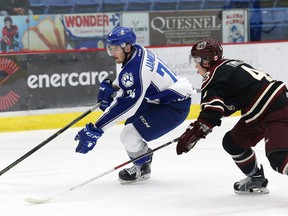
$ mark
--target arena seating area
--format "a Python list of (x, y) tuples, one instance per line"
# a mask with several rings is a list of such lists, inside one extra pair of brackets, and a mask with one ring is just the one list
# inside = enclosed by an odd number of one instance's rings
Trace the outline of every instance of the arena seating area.
[(93, 13), (116, 12), (151, 11), (170, 11), (201, 10), (214, 9), (221, 10), (233, 8), (248, 8), (250, 17), (250, 37), (251, 41), (265, 40), (282, 40), (288, 38), (288, 0), (29, 0), (33, 14), (50, 14)]
[(239, 8), (249, 8), (253, 9), (258, 8), (288, 8), (288, 0), (29, 0), (31, 8), (34, 14), (52, 14), (79, 13), (109, 12), (134, 11), (148, 11), (171, 10), (189, 10), (212, 9)]

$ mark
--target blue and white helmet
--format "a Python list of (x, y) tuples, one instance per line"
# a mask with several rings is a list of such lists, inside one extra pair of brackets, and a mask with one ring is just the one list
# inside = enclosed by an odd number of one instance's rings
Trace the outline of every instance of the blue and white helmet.
[(123, 48), (128, 44), (134, 45), (136, 41), (136, 36), (134, 32), (129, 28), (125, 27), (116, 27), (108, 34), (107, 39), (107, 50), (109, 54), (110, 46), (119, 46), (122, 48)]

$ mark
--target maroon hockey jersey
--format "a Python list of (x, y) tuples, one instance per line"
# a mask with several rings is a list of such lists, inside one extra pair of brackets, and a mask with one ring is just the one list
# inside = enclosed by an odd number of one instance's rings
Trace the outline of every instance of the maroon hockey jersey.
[(265, 116), (266, 113), (272, 112), (281, 108), (288, 102), (287, 95), (287, 88), (283, 82), (275, 80), (268, 74), (253, 68), (252, 66), (241, 61), (232, 59), (222, 59), (213, 65), (203, 78), (201, 89), (201, 111), (198, 119), (203, 120), (212, 126), (219, 125), (223, 116), (229, 116), (235, 112), (240, 110), (243, 119), (248, 125), (252, 125), (256, 123)]

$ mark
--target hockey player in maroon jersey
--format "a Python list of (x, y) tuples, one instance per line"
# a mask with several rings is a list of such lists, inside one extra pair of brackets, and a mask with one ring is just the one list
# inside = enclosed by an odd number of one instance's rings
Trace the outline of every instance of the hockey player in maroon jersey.
[(18, 41), (14, 38), (18, 38), (19, 34), (18, 31), (18, 27), (15, 25), (13, 25), (13, 21), (11, 17), (6, 17), (4, 18), (4, 22), (5, 26), (2, 29), (1, 46), (1, 50), (2, 52), (6, 52), (8, 46), (8, 51), (14, 51), (15, 46), (18, 46)]
[(223, 138), (222, 144), (225, 151), (229, 153), (236, 164), (247, 177), (235, 183), (234, 186), (235, 193), (268, 193), (269, 191), (266, 187), (269, 181), (265, 178), (262, 165), (258, 166), (254, 150), (252, 149), (260, 140), (264, 139), (266, 155), (272, 168), (277, 172), (288, 175), (288, 96), (287, 89), (283, 82), (272, 79), (270, 75), (254, 68), (248, 64), (238, 60), (223, 58), (223, 50), (219, 42), (212, 39), (205, 39), (198, 42), (192, 47), (190, 59), (195, 63), (199, 74), (203, 77), (201, 89), (201, 111), (197, 119), (186, 130), (179, 139), (176, 150), (178, 155), (189, 152), (201, 138), (205, 138), (212, 130), (216, 126), (220, 126), (221, 118), (230, 115), (239, 110), (241, 111), (241, 117), (233, 129), (227, 132)]

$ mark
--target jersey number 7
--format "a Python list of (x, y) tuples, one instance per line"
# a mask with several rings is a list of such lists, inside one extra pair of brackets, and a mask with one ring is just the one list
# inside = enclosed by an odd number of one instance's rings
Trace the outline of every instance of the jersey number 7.
[(177, 80), (176, 75), (165, 65), (160, 61), (159, 60), (158, 66), (156, 72), (162, 76), (162, 78), (165, 74), (165, 73), (169, 75), (174, 82), (178, 81)]

